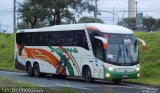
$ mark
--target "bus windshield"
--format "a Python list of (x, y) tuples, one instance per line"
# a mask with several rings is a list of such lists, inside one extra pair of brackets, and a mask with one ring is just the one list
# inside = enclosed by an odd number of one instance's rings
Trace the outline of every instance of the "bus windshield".
[(135, 36), (132, 34), (107, 34), (108, 36), (108, 42), (109, 46), (106, 52), (106, 56), (107, 62), (112, 63), (110, 64), (125, 65), (130, 65), (138, 63), (138, 48)]

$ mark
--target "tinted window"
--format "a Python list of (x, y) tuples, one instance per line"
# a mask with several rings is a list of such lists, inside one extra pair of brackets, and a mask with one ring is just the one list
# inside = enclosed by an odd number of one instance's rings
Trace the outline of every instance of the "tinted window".
[(31, 32), (23, 33), (17, 33), (16, 38), (16, 43), (22, 45), (22, 44), (26, 46), (77, 46), (82, 47), (88, 50), (88, 45), (85, 32), (84, 30), (78, 30), (76, 31), (62, 31), (46, 32), (35, 32), (29, 33)]
[(135, 41), (135, 36), (132, 34), (108, 34), (108, 38), (109, 36), (108, 41), (111, 45), (112, 43), (116, 44), (114, 43), (119, 44), (123, 44), (124, 42), (124, 40), (130, 40), (131, 43), (134, 43)]

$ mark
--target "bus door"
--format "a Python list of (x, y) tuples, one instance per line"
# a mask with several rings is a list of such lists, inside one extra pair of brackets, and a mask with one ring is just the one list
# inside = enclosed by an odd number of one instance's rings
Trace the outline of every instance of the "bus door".
[(103, 69), (104, 65), (104, 61), (105, 59), (104, 52), (105, 52), (103, 48), (103, 42), (101, 40), (97, 39), (95, 39), (93, 50), (94, 50), (95, 60), (95, 67), (96, 71), (97, 75), (96, 73), (97, 76), (96, 77), (100, 79), (103, 79), (104, 77), (104, 73), (103, 75), (104, 71)]

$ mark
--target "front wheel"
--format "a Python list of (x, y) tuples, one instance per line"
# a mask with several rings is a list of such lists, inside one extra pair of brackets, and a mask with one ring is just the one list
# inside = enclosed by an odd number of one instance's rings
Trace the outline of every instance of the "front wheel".
[(88, 82), (93, 82), (94, 80), (92, 77), (90, 68), (88, 67), (87, 66), (84, 70), (84, 77), (87, 83)]
[(113, 79), (112, 81), (116, 84), (120, 84), (122, 80), (123, 79)]

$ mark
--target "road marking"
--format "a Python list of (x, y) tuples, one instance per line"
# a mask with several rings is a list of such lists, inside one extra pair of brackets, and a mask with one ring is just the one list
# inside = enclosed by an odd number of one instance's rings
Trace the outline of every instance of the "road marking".
[(57, 85), (65, 87), (69, 87), (78, 89), (89, 90), (94, 90), (92, 89), (83, 87), (79, 87), (73, 86), (66, 84), (68, 85), (62, 84), (55, 84)]

